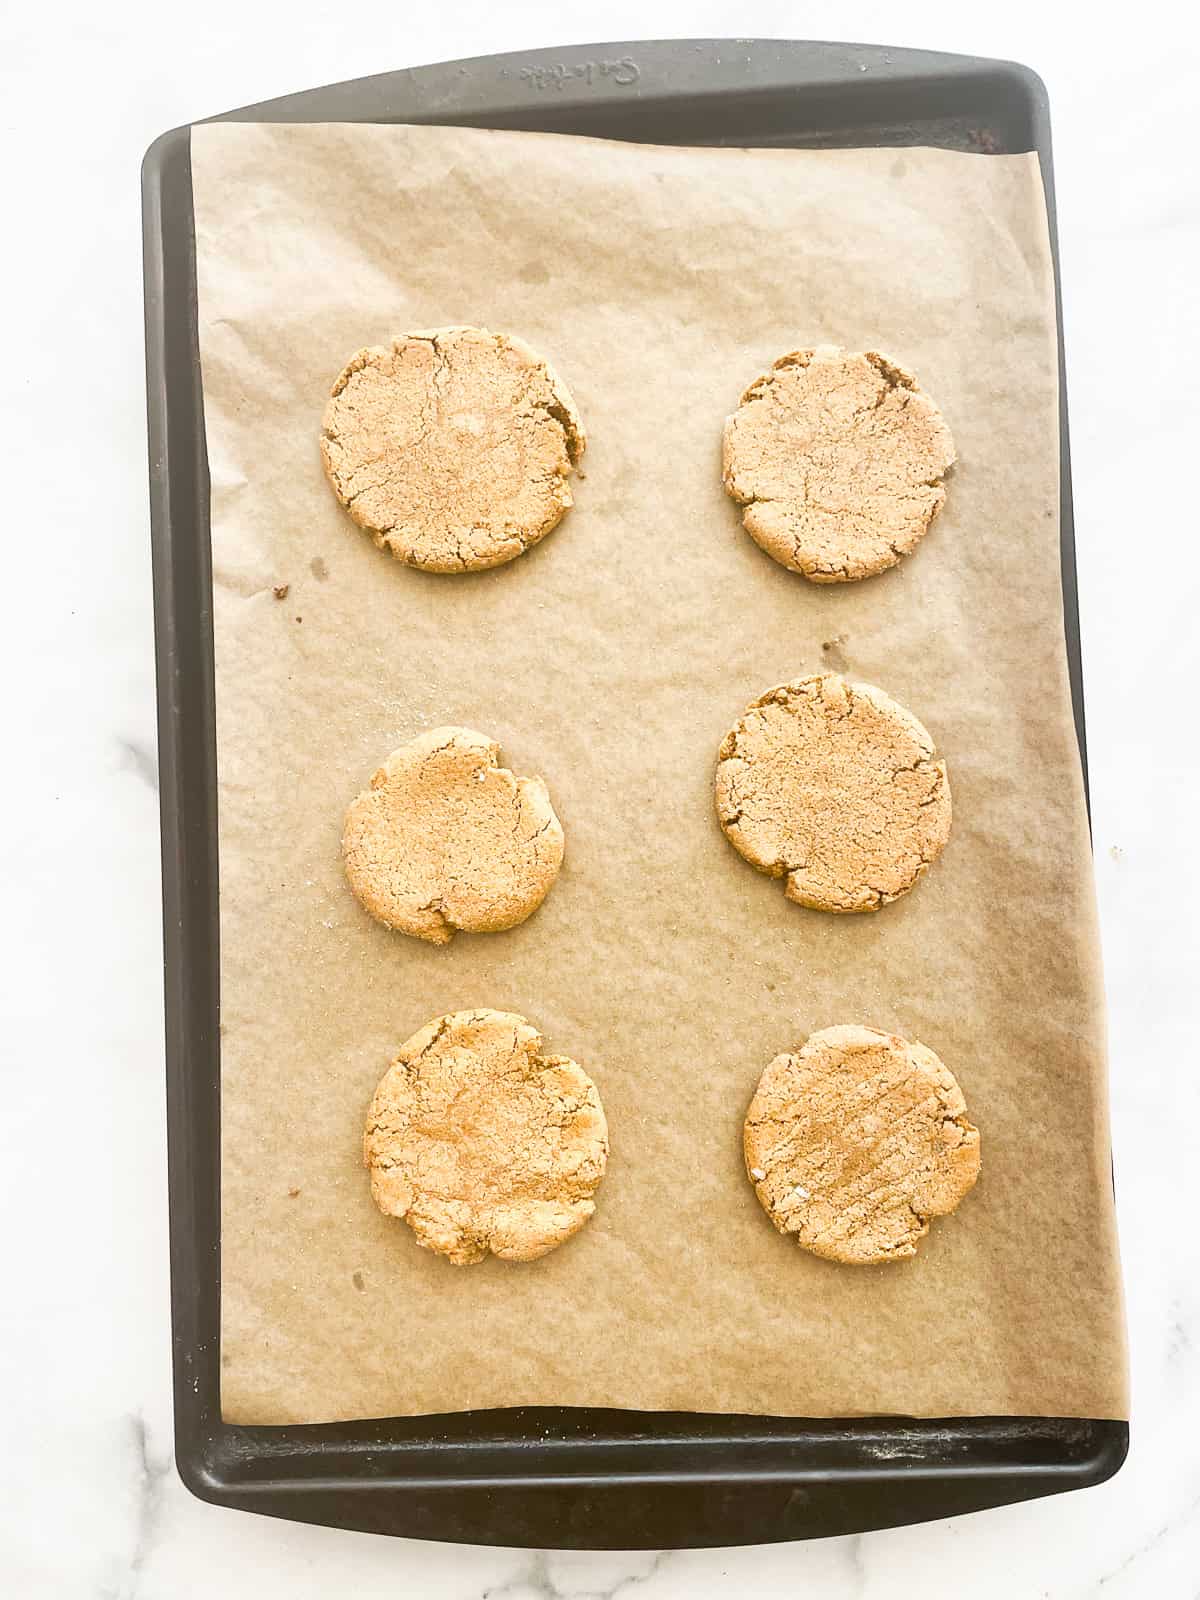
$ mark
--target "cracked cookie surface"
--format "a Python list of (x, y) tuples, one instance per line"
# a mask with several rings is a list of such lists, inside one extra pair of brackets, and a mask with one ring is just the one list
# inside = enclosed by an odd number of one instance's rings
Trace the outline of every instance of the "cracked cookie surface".
[(787, 897), (812, 909), (844, 913), (874, 911), (908, 891), (942, 851), (951, 827), (951, 799), (945, 763), (934, 758), (933, 740), (921, 723), (880, 689), (831, 674), (819, 674), (773, 688), (754, 702), (722, 742), (716, 771), (715, 800), (721, 826), (736, 850), (761, 872), (784, 878)]
[(509, 562), (548, 535), (573, 502), (568, 479), (585, 448), (585, 435), (572, 396), (550, 366), (519, 339), (468, 326), (401, 334), (389, 347), (370, 347), (356, 353), (336, 379), (324, 414), (321, 447), (327, 477), (342, 504), (378, 545), (409, 565), (442, 574), (478, 570)]
[(852, 582), (888, 569), (913, 550), (946, 499), (942, 479), (955, 460), (954, 442), (939, 410), (908, 373), (877, 352), (850, 353), (831, 346), (787, 354), (745, 391), (738, 408), (725, 422), (722, 478), (728, 495), (744, 507), (743, 524), (756, 543), (782, 565), (818, 583)]
[(820, 1257), (851, 1264), (881, 1263), (913, 1256), (933, 1217), (951, 1213), (975, 1183), (980, 1171), (980, 1133), (967, 1119), (964, 1097), (954, 1076), (928, 1047), (865, 1027), (853, 1025), (828, 1028), (812, 1034), (797, 1052), (778, 1055), (764, 1071), (744, 1121), (744, 1152), (747, 1171), (758, 1198), (777, 1228)]
[(376, 1089), (364, 1132), (364, 1154), (375, 1202), (385, 1214), (405, 1218), (420, 1244), (461, 1266), (481, 1261), (489, 1253), (510, 1260), (527, 1261), (542, 1256), (575, 1234), (594, 1213), (594, 1194), (604, 1174), (608, 1152), (607, 1124), (596, 1086), (580, 1066), (566, 1057), (542, 1055), (542, 1034), (519, 1015), (484, 1009), (449, 1014), (433, 1020), (406, 1042)]
[(459, 727), (441, 727), (422, 734), (391, 754), (347, 810), (343, 833), (343, 862), (351, 889), (367, 911), (386, 926), (436, 944), (448, 943), (457, 929), (474, 932), (502, 931), (523, 922), (539, 905), (556, 878), (564, 854), (564, 834), (541, 777), (518, 777), (499, 765), (500, 746), (479, 732)]

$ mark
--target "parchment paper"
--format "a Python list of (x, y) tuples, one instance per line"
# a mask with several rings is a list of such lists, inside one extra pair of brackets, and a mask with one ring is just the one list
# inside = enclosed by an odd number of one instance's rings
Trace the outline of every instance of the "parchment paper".
[[(820, 152), (667, 149), (516, 133), (431, 128), (225, 125), (195, 128), (192, 140), (203, 383), (211, 475), (219, 758), (222, 958), (223, 1414), (237, 1422), (284, 1423), (534, 1403), (816, 1416), (860, 1413), (1125, 1415), (1124, 1355), (1106, 1123), (1104, 1026), (1087, 830), (1066, 678), (1058, 560), (1056, 353), (1046, 214), (1036, 159), (908, 150)], [(591, 436), (573, 512), (539, 548), (498, 571), (440, 578), (408, 570), (377, 551), (334, 501), (318, 462), (318, 427), (329, 384), (353, 350), (404, 330), (465, 322), (516, 332), (553, 361), (575, 394)], [(360, 1161), (360, 1126), (375, 1083), (403, 1039), (439, 1012), (480, 1005), (523, 1012), (597, 1080), (612, 1129), (612, 1154), (596, 1217), (574, 1241), (537, 1263), (452, 1268), (374, 1210)], [(817, 1261), (774, 1232), (743, 1176), (739, 1144), (743, 1113), (763, 1065), (817, 1027), (860, 1020), (928, 1043), (957, 1074), (983, 1138), (984, 1175), (955, 1217), (936, 1223), (915, 1260), (872, 1270)], [(780, 681), (826, 667), (881, 685), (924, 720), (949, 763), (956, 817), (946, 854), (913, 893), (878, 914), (843, 918), (798, 909), (722, 839), (710, 794), (717, 743), (751, 698)], [(844, 587), (814, 588), (758, 551), (719, 483), (721, 421), (778, 354), (823, 342), (882, 349), (915, 370), (946, 413), (960, 452), (945, 511), (916, 553), (888, 574)], [(383, 930), (350, 897), (338, 858), (343, 809), (384, 756), (422, 727), (459, 722), (496, 736), (515, 771), (544, 775), (567, 833), (566, 867), (540, 912), (516, 931), (433, 947)]]

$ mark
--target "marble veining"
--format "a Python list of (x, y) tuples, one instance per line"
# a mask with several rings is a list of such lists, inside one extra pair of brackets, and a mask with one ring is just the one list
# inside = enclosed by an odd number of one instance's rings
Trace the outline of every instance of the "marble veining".
[(127, 1567), (116, 1587), (101, 1589), (101, 1594), (114, 1600), (133, 1600), (138, 1595), (144, 1566), (155, 1539), (162, 1508), (167, 1477), (172, 1467), (170, 1452), (152, 1447), (146, 1422), (142, 1414), (133, 1414), (126, 1419), (131, 1440), (131, 1454), (136, 1480), (137, 1509), (134, 1524), (134, 1536)]
[[(659, 1573), (670, 1558), (669, 1552), (607, 1558), (598, 1554), (589, 1554), (583, 1558), (590, 1570), (572, 1572), (569, 1553), (531, 1552), (518, 1575), (483, 1591), (480, 1600), (545, 1600), (613, 1600), (637, 1593)], [(610, 1575), (596, 1568), (606, 1559), (612, 1561), (615, 1578), (610, 1584), (603, 1580)]]
[(118, 736), (115, 741), (117, 765), (133, 773), (156, 793), (158, 792), (158, 766), (156, 750), (152, 744), (148, 744), (139, 739)]

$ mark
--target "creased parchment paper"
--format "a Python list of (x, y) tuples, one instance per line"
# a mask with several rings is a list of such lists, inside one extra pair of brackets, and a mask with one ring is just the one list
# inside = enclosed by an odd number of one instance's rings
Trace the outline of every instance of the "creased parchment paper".
[[(200, 334), (212, 500), (221, 870), (223, 1415), (239, 1422), (286, 1423), (536, 1403), (769, 1414), (1125, 1414), (1124, 1356), (1106, 1124), (1104, 1027), (1087, 831), (1065, 666), (1058, 561), (1055, 304), (1037, 159), (894, 149), (812, 153), (641, 147), (541, 135), (427, 127), (224, 125), (192, 132)], [(591, 437), (572, 512), (541, 546), (504, 568), (469, 576), (421, 575), (377, 551), (334, 501), (318, 460), (320, 418), (330, 383), (352, 351), (402, 331), (460, 322), (515, 332), (551, 359), (575, 394)], [(519, 1011), (596, 1078), (611, 1125), (612, 1154), (596, 1217), (574, 1241), (535, 1264), (452, 1268), (374, 1210), (359, 1157), (362, 1120), (376, 1082), (402, 1040), (438, 1013), (479, 1005)], [(742, 1172), (741, 1119), (763, 1066), (814, 1028), (857, 1020), (926, 1042), (957, 1074), (983, 1138), (983, 1177), (955, 1217), (934, 1224), (915, 1261), (879, 1268), (844, 1268), (811, 1257), (773, 1231)], [(913, 893), (878, 914), (843, 918), (799, 909), (725, 843), (713, 812), (713, 769), (719, 740), (751, 699), (778, 682), (825, 667), (880, 685), (926, 722), (950, 768), (956, 822), (945, 855)], [(883, 577), (817, 589), (756, 549), (720, 486), (720, 429), (744, 387), (784, 351), (824, 342), (881, 349), (915, 371), (947, 415), (959, 452), (945, 511), (914, 555)], [(421, 729), (452, 722), (496, 736), (515, 771), (544, 775), (567, 833), (566, 866), (541, 911), (515, 931), (427, 946), (373, 924), (348, 893), (338, 856), (343, 810), (387, 753)]]

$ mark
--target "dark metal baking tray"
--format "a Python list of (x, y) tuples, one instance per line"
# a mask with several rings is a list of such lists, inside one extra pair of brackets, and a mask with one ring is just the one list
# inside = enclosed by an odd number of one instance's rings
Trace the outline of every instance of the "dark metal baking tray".
[[(219, 1407), (220, 1115), (216, 786), (208, 476), (198, 355), (189, 130), (167, 132), (147, 152), (143, 172), (147, 371), (160, 746), (176, 1458), (183, 1480), (202, 1499), (271, 1515), (416, 1537), (538, 1547), (635, 1548), (706, 1546), (803, 1538), (912, 1523), (1099, 1483), (1118, 1470), (1128, 1449), (1124, 1421), (1000, 1417), (818, 1420), (551, 1408), (498, 1410), (320, 1426), (248, 1427), (223, 1423)], [(1008, 62), (848, 44), (728, 40), (601, 44), (440, 64), (334, 85), (235, 111), (217, 120), (426, 122), (542, 130), (660, 143), (817, 147), (929, 145), (978, 153), (1037, 151), (1046, 188), (1058, 278), (1047, 96), (1036, 74)], [(1086, 773), (1066, 407), (1061, 420), (1064, 619), (1077, 735)]]

